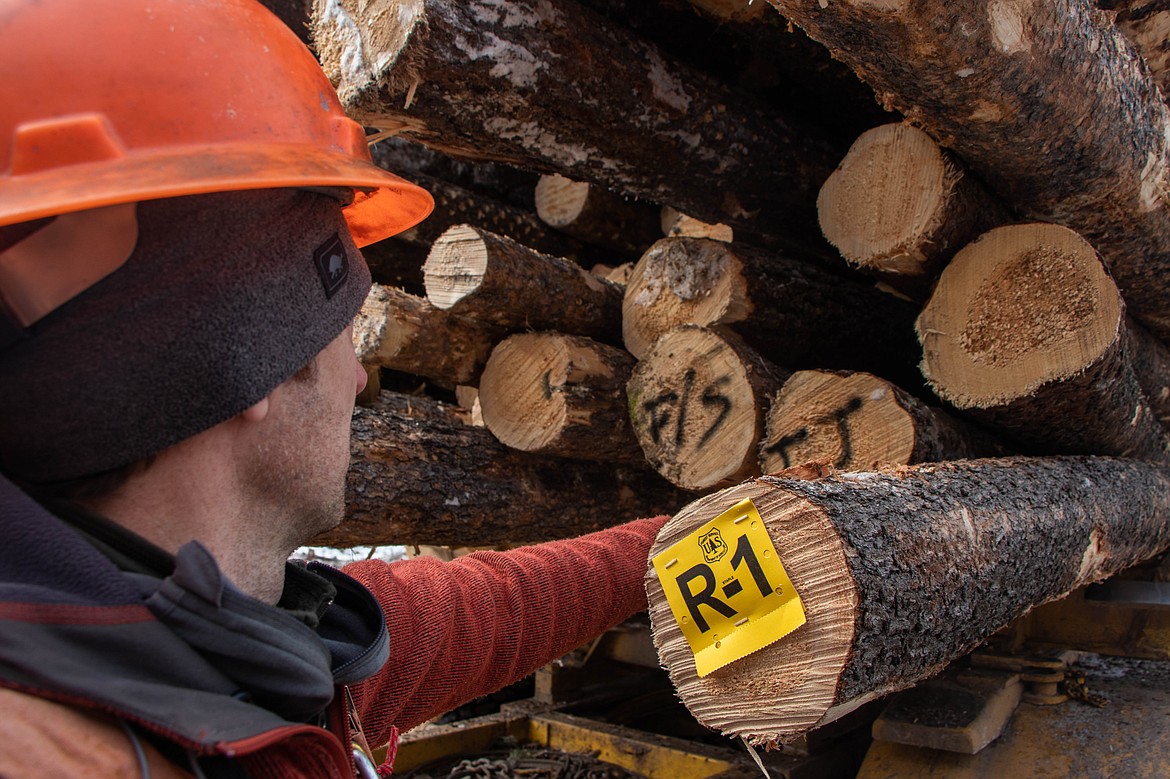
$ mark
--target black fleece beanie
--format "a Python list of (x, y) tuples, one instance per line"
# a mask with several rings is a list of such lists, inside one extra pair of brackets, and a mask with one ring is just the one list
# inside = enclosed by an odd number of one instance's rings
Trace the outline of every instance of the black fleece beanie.
[(138, 203), (139, 238), (133, 253), (123, 266), (29, 328), (27, 337), (0, 353), (0, 464), (8, 473), (36, 484), (90, 475), (135, 462), (228, 419), (251, 406), (309, 362), (352, 321), (370, 286), (370, 274), (345, 225), (339, 200), (317, 191), (271, 189), (200, 195)]

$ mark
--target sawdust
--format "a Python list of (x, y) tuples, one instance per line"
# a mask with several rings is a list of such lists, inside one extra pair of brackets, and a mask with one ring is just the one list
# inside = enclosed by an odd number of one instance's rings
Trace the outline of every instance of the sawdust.
[(1001, 266), (980, 288), (968, 307), (967, 325), (959, 338), (960, 345), (975, 362), (996, 367), (1004, 367), (1071, 338), (1091, 321), (1098, 306), (1098, 295), (1090, 277), (1076, 257), (1052, 247), (1040, 247), (1023, 253), (1013, 260)]

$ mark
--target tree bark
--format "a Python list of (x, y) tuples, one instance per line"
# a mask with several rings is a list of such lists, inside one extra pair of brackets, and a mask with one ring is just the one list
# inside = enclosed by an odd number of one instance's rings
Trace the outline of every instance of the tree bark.
[(513, 335), (499, 344), (492, 352), (479, 384), (479, 399), (485, 425), (503, 444), (519, 450), (574, 459), (607, 462), (644, 463), (642, 452), (631, 428), (625, 387), (636, 360), (623, 350), (601, 344), (584, 337), (547, 332)]
[(911, 387), (921, 382), (916, 365), (920, 353), (911, 331), (917, 307), (852, 279), (843, 277), (782, 254), (706, 239), (670, 238), (659, 241), (640, 259), (626, 287), (622, 316), (623, 338), (627, 349), (637, 357), (645, 356), (658, 337), (679, 324), (728, 325), (765, 358), (790, 369), (815, 368), (866, 369)]
[(946, 269), (916, 324), (924, 353), (921, 369), (940, 398), (1037, 454), (1071, 453), (1117, 455), (1164, 461), (1170, 454), (1170, 441), (1141, 389), (1126, 349), (1136, 343), (1125, 335), (1124, 305), (1093, 247), (1069, 229), (1047, 223), (996, 228), (959, 252)]
[(817, 202), (819, 222), (824, 235), (853, 267), (882, 279), (888, 285), (917, 300), (926, 300), (940, 270), (954, 253), (985, 231), (1010, 220), (1006, 210), (965, 169), (959, 160), (938, 146), (926, 133), (905, 123), (883, 125), (862, 134), (821, 189)]
[(729, 331), (683, 324), (662, 336), (634, 369), (627, 387), (630, 418), (647, 461), (672, 483), (685, 489), (699, 491), (759, 474), (758, 451), (764, 428), (764, 416), (769, 398), (777, 391), (788, 372), (767, 362)]
[(539, 253), (505, 237), (466, 224), (448, 229), (434, 244), (424, 266), (424, 280), (428, 299), (437, 307), (455, 314), (496, 324), (513, 330), (548, 329), (575, 335), (584, 335), (606, 343), (620, 343), (620, 322), (623, 291), (621, 286), (595, 276), (566, 260)]
[(761, 472), (772, 473), (811, 461), (826, 461), (839, 471), (867, 471), (883, 465), (900, 465), (1004, 455), (1009, 452), (987, 433), (917, 399), (891, 383), (867, 373), (812, 370), (795, 372), (785, 383), (771, 404), (766, 417), (766, 435), (760, 446)]
[(458, 384), (474, 384), (484, 369), (492, 349), (504, 336), (500, 327), (450, 314), (433, 306), (427, 301), (400, 290), (374, 284), (354, 323), (354, 339), (359, 360), (364, 364), (381, 366), (422, 376), (452, 388)]
[(1099, 4), (1102, 9), (1115, 11), (1115, 23), (1145, 61), (1164, 98), (1170, 93), (1170, 9), (1163, 0), (1105, 0)]
[(608, 248), (624, 258), (640, 256), (652, 244), (661, 237), (659, 215), (661, 210), (658, 206), (625, 198), (596, 185), (571, 180), (557, 174), (546, 174), (541, 177), (535, 189), (535, 205), (539, 218), (546, 224), (585, 243)]
[(705, 725), (767, 746), (785, 742), (868, 701), (930, 677), (1031, 608), (1153, 556), (1170, 544), (1170, 471), (1155, 464), (1116, 459), (1073, 458), (978, 460), (900, 468), (888, 473), (845, 474), (817, 481), (762, 477), (691, 503), (664, 527), (651, 551), (652, 558), (745, 497), (754, 501), (778, 555), (804, 607), (807, 623), (762, 649), (699, 678), (693, 656), (665, 600), (663, 586), (652, 567), (646, 580), (655, 645), (685, 705)]
[(611, 526), (633, 518), (671, 513), (690, 499), (647, 468), (612, 466), (599, 463), (568, 463), (512, 450), (497, 442), (485, 428), (463, 424), (455, 408), (426, 398), (383, 392), (379, 406), (355, 410), (347, 488), (346, 521), (315, 539), (316, 544), (344, 547), (372, 544), (428, 544), (444, 546), (493, 546), (509, 542), (524, 543), (567, 537)]
[(590, 265), (606, 259), (614, 259), (614, 254), (595, 241), (592, 247), (565, 232), (552, 229), (533, 213), (499, 200), (493, 199), (443, 180), (419, 174), (410, 174), (409, 179), (430, 192), (435, 201), (435, 209), (427, 219), (399, 236), (400, 239), (429, 249), (436, 240), (448, 229), (459, 224), (466, 224), (508, 237), (523, 245), (543, 253), (572, 260), (576, 263)]
[(875, 89), (886, 105), (901, 110), (910, 121), (956, 152), (1012, 210), (1023, 217), (1062, 224), (1080, 233), (1096, 247), (1109, 266), (1133, 314), (1163, 340), (1170, 340), (1170, 203), (1167, 198), (1170, 115), (1146, 67), (1108, 17), (1087, 0), (956, 2), (940, 0), (839, 0), (770, 0), (777, 8), (841, 58)]
[(323, 66), (336, 85), (346, 111), (365, 124), (398, 133), (453, 155), (504, 162), (597, 184), (622, 194), (676, 207), (709, 223), (725, 222), (755, 236), (818, 241), (813, 210), (815, 193), (832, 168), (833, 153), (813, 135), (766, 107), (663, 55), (657, 48), (573, 0), (508, 2), (433, 0), (409, 4), (401, 0), (319, 2), (315, 4), (314, 41)]

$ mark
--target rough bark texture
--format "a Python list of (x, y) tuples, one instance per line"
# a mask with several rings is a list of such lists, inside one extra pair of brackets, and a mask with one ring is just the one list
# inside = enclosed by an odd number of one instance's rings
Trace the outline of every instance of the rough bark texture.
[(339, 527), (318, 537), (313, 543), (343, 547), (370, 544), (425, 544), (459, 546), (486, 546), (569, 537), (640, 517), (671, 513), (690, 499), (647, 468), (617, 467), (596, 463), (573, 463), (525, 454), (501, 445), (485, 428), (463, 424), (454, 408), (429, 399), (384, 392), (377, 407), (357, 409), (354, 414), (346, 518)]
[(434, 244), (424, 266), (424, 281), (431, 304), (455, 314), (489, 322), (514, 330), (548, 329), (569, 334), (584, 335), (606, 343), (620, 343), (620, 323), (623, 287), (597, 277), (566, 260), (542, 254), (505, 237), (467, 225), (458, 225), (446, 231)]
[(779, 388), (789, 371), (768, 363), (730, 331), (685, 324), (666, 333), (634, 368), (627, 387), (630, 419), (646, 460), (671, 482), (683, 488), (697, 491), (737, 481), (759, 473), (757, 448), (764, 431), (764, 417), (769, 399)]
[(346, 110), (364, 124), (393, 131), (448, 153), (485, 160), (502, 161), (601, 185), (622, 194), (677, 207), (707, 222), (727, 222), (755, 235), (815, 239), (814, 194), (832, 168), (833, 155), (814, 135), (710, 78), (668, 59), (655, 47), (572, 0), (510, 2), (434, 0), (410, 4), (395, 0), (319, 2), (315, 5), (314, 40), (324, 67), (336, 85)]
[(1140, 388), (1127, 351), (1137, 343), (1125, 336), (1123, 306), (1094, 249), (1073, 232), (1055, 225), (1035, 224), (996, 228), (962, 250), (944, 272), (917, 325), (924, 352), (922, 370), (940, 398), (1037, 454), (1106, 454), (1162, 460), (1170, 456), (1170, 440)]
[(535, 189), (535, 204), (538, 216), (546, 224), (583, 242), (606, 247), (619, 254), (622, 258), (639, 256), (661, 236), (659, 218), (661, 207), (631, 199), (625, 198), (597, 185), (573, 181), (557, 174), (542, 175)]
[(1170, 335), (1170, 210), (1167, 176), (1170, 116), (1146, 67), (1108, 17), (1087, 0), (952, 2), (941, 0), (891, 0), (887, 2), (797, 0), (769, 1), (853, 68), (885, 101), (957, 154), (1020, 216), (1064, 224), (1082, 234), (1098, 249), (1112, 271), (1133, 314), (1165, 341)]
[(925, 300), (939, 272), (952, 255), (983, 232), (1010, 220), (1006, 210), (967, 172), (961, 162), (922, 131), (904, 123), (883, 125), (861, 134), (818, 195), (818, 217), (824, 235), (853, 267), (879, 277), (892, 287), (918, 300)]
[(1101, 8), (1116, 11), (1115, 22), (1146, 62), (1164, 98), (1170, 93), (1170, 9), (1164, 0), (1105, 0), (1099, 3)]
[(652, 557), (743, 498), (752, 497), (805, 608), (808, 622), (786, 637), (703, 678), (696, 677), (693, 658), (666, 604), (661, 585), (652, 568), (646, 579), (656, 647), (684, 702), (703, 724), (762, 744), (784, 742), (871, 699), (926, 679), (1032, 608), (1157, 554), (1170, 543), (1170, 473), (1162, 466), (1119, 459), (1071, 457), (966, 461), (904, 468), (888, 473), (846, 474), (814, 482), (764, 477), (699, 500), (678, 513), (659, 534)]
[(816, 126), (817, 131), (843, 150), (861, 131), (898, 118), (877, 106), (872, 90), (860, 81), (846, 65), (833, 59), (825, 48), (808, 37), (765, 3), (740, 0), (651, 0), (583, 0), (585, 4), (649, 40), (674, 57), (737, 89), (758, 97)]
[(479, 399), (485, 425), (503, 444), (525, 451), (583, 460), (636, 463), (645, 462), (631, 427), (625, 387), (636, 360), (623, 350), (580, 337), (547, 332), (514, 335), (500, 343), (492, 352), (479, 384)]
[(826, 461), (839, 471), (871, 470), (881, 465), (898, 465), (1003, 455), (1008, 451), (987, 433), (917, 399), (886, 380), (864, 373), (820, 371), (800, 371), (790, 377), (772, 402), (767, 414), (766, 435), (760, 446), (761, 469), (765, 475), (811, 461)]
[(625, 291), (622, 326), (625, 346), (635, 356), (645, 355), (658, 336), (682, 323), (729, 325), (765, 358), (790, 369), (819, 368), (866, 369), (913, 388), (919, 351), (911, 330), (916, 307), (854, 279), (842, 277), (782, 254), (706, 239), (670, 238), (657, 242), (637, 264)]
[(426, 377), (452, 388), (460, 384), (474, 384), (485, 367), (493, 346), (503, 338), (502, 328), (453, 315), (431, 305), (428, 301), (400, 290), (374, 284), (354, 323), (354, 339), (358, 357), (364, 364), (385, 367)]
[(1137, 382), (1146, 400), (1160, 423), (1165, 427), (1170, 426), (1170, 350), (1143, 327), (1131, 319), (1127, 319), (1124, 330), (1124, 336), (1127, 340), (1125, 350)]

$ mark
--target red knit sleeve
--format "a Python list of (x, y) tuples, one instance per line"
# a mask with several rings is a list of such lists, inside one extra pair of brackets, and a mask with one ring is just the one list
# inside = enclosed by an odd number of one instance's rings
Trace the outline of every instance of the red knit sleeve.
[(376, 595), (386, 613), (390, 642), (390, 660), (379, 674), (352, 690), (370, 743), (384, 743), (392, 725), (403, 731), (470, 700), (511, 684), (646, 607), (643, 581), (650, 546), (667, 517), (640, 520), (570, 540), (550, 542), (502, 552), (479, 552), (448, 562), (425, 557), (391, 563), (372, 561), (347, 565), (345, 572), (362, 582)]

